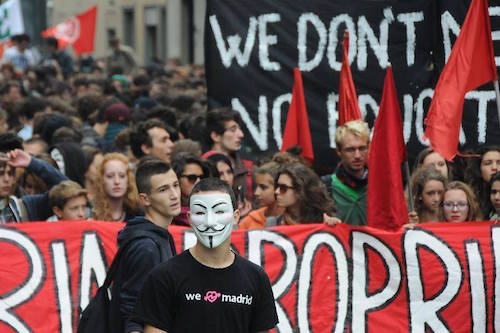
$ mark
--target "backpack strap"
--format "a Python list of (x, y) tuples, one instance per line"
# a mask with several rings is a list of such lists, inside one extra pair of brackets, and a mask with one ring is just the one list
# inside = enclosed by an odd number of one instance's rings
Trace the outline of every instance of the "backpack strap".
[[(128, 246), (135, 240), (139, 238), (148, 238), (154, 241), (158, 247), (160, 252), (160, 261), (163, 262), (165, 258), (162, 253), (161, 248), (160, 241), (161, 237), (160, 237), (154, 233), (147, 231), (139, 231), (134, 233), (134, 235), (126, 239), (122, 246), (120, 246), (107, 272), (105, 281), (101, 287), (109, 288), (118, 270), (119, 264), (122, 256)], [(172, 252), (171, 247), (167, 247), (168, 257), (169, 258), (173, 256)]]

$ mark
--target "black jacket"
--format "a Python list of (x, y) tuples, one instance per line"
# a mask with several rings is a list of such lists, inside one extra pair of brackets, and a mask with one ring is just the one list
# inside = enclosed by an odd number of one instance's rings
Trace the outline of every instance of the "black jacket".
[(154, 224), (143, 217), (136, 217), (127, 222), (126, 226), (118, 233), (118, 246), (120, 247), (125, 241), (139, 231), (147, 231), (154, 234), (160, 246), (152, 239), (147, 237), (137, 238), (124, 251), (112, 288), (111, 313), (111, 320), (119, 326), (115, 332), (120, 332), (143, 331), (143, 326), (128, 319), (134, 307), (138, 295), (149, 272), (157, 265), (161, 262), (169, 259), (176, 254), (174, 244), (172, 237), (168, 231)]

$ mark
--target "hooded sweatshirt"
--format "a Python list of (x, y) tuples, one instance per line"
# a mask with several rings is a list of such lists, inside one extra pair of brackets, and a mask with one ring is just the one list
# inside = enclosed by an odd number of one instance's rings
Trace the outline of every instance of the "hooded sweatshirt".
[(118, 246), (120, 247), (128, 238), (132, 237), (139, 231), (147, 231), (157, 236), (156, 238), (160, 246), (157, 245), (153, 239), (146, 237), (138, 238), (131, 243), (126, 249), (122, 256), (112, 288), (111, 313), (111, 321), (118, 324), (116, 332), (130, 332), (136, 330), (142, 332), (143, 328), (141, 324), (130, 321), (129, 319), (140, 291), (149, 272), (162, 261), (166, 261), (176, 254), (172, 237), (166, 229), (160, 227), (143, 217), (136, 217), (127, 222), (126, 226), (118, 233)]

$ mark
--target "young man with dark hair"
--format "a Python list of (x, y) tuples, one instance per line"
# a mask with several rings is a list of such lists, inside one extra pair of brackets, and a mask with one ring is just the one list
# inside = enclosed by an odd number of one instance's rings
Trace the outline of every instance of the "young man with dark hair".
[(251, 170), (253, 165), (252, 161), (242, 159), (239, 154), (244, 134), (241, 128), (242, 121), (239, 113), (229, 108), (219, 108), (208, 111), (206, 115), (206, 123), (207, 139), (211, 146), (211, 150), (202, 155), (206, 158), (214, 153), (222, 153), (228, 156), (231, 161), (234, 172), (234, 187), (237, 188), (241, 187), (242, 191), (250, 197), (252, 189), (252, 175)]
[(262, 332), (274, 328), (278, 321), (273, 294), (269, 280), (264, 270), (260, 267), (234, 253), (230, 246), (230, 239), (233, 223), (240, 218), (234, 193), (228, 185), (218, 178), (202, 179), (193, 189), (190, 198), (190, 223), (198, 240), (195, 246), (154, 269), (146, 280), (135, 308), (133, 318), (145, 325), (144, 333), (179, 332), (193, 333), (208, 332), (227, 333), (248, 332)]
[(165, 125), (162, 121), (154, 119), (149, 120), (138, 123), (135, 127), (131, 129), (130, 136), (130, 143), (132, 151), (137, 158), (139, 159), (146, 155), (152, 155), (167, 162), (171, 162), (171, 154), (174, 145), (167, 130)]
[[(143, 332), (142, 324), (132, 321), (130, 315), (136, 302), (137, 297), (147, 275), (155, 266), (175, 255), (175, 249), (172, 238), (167, 229), (174, 217), (180, 213), (180, 189), (177, 176), (168, 163), (158, 159), (148, 159), (139, 164), (136, 174), (136, 184), (138, 189), (140, 201), (145, 211), (144, 217), (137, 217), (128, 221), (126, 227), (118, 234), (118, 245), (122, 246), (129, 238), (136, 238), (124, 250), (112, 288), (111, 313), (111, 321), (117, 325), (112, 332)], [(138, 234), (145, 232), (149, 235), (138, 238)]]

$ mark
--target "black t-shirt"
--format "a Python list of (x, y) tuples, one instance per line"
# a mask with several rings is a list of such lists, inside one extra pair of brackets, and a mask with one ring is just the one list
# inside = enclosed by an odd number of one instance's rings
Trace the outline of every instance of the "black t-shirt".
[(133, 316), (133, 320), (164, 330), (169, 333), (184, 332), (215, 332), (219, 333), (256, 332), (271, 329), (278, 323), (274, 299), (268, 277), (262, 268), (235, 254), (235, 260), (230, 266), (220, 269), (211, 268), (203, 265), (193, 258), (190, 252), (187, 250), (165, 263), (161, 264), (151, 272), (145, 283), (135, 308)]

